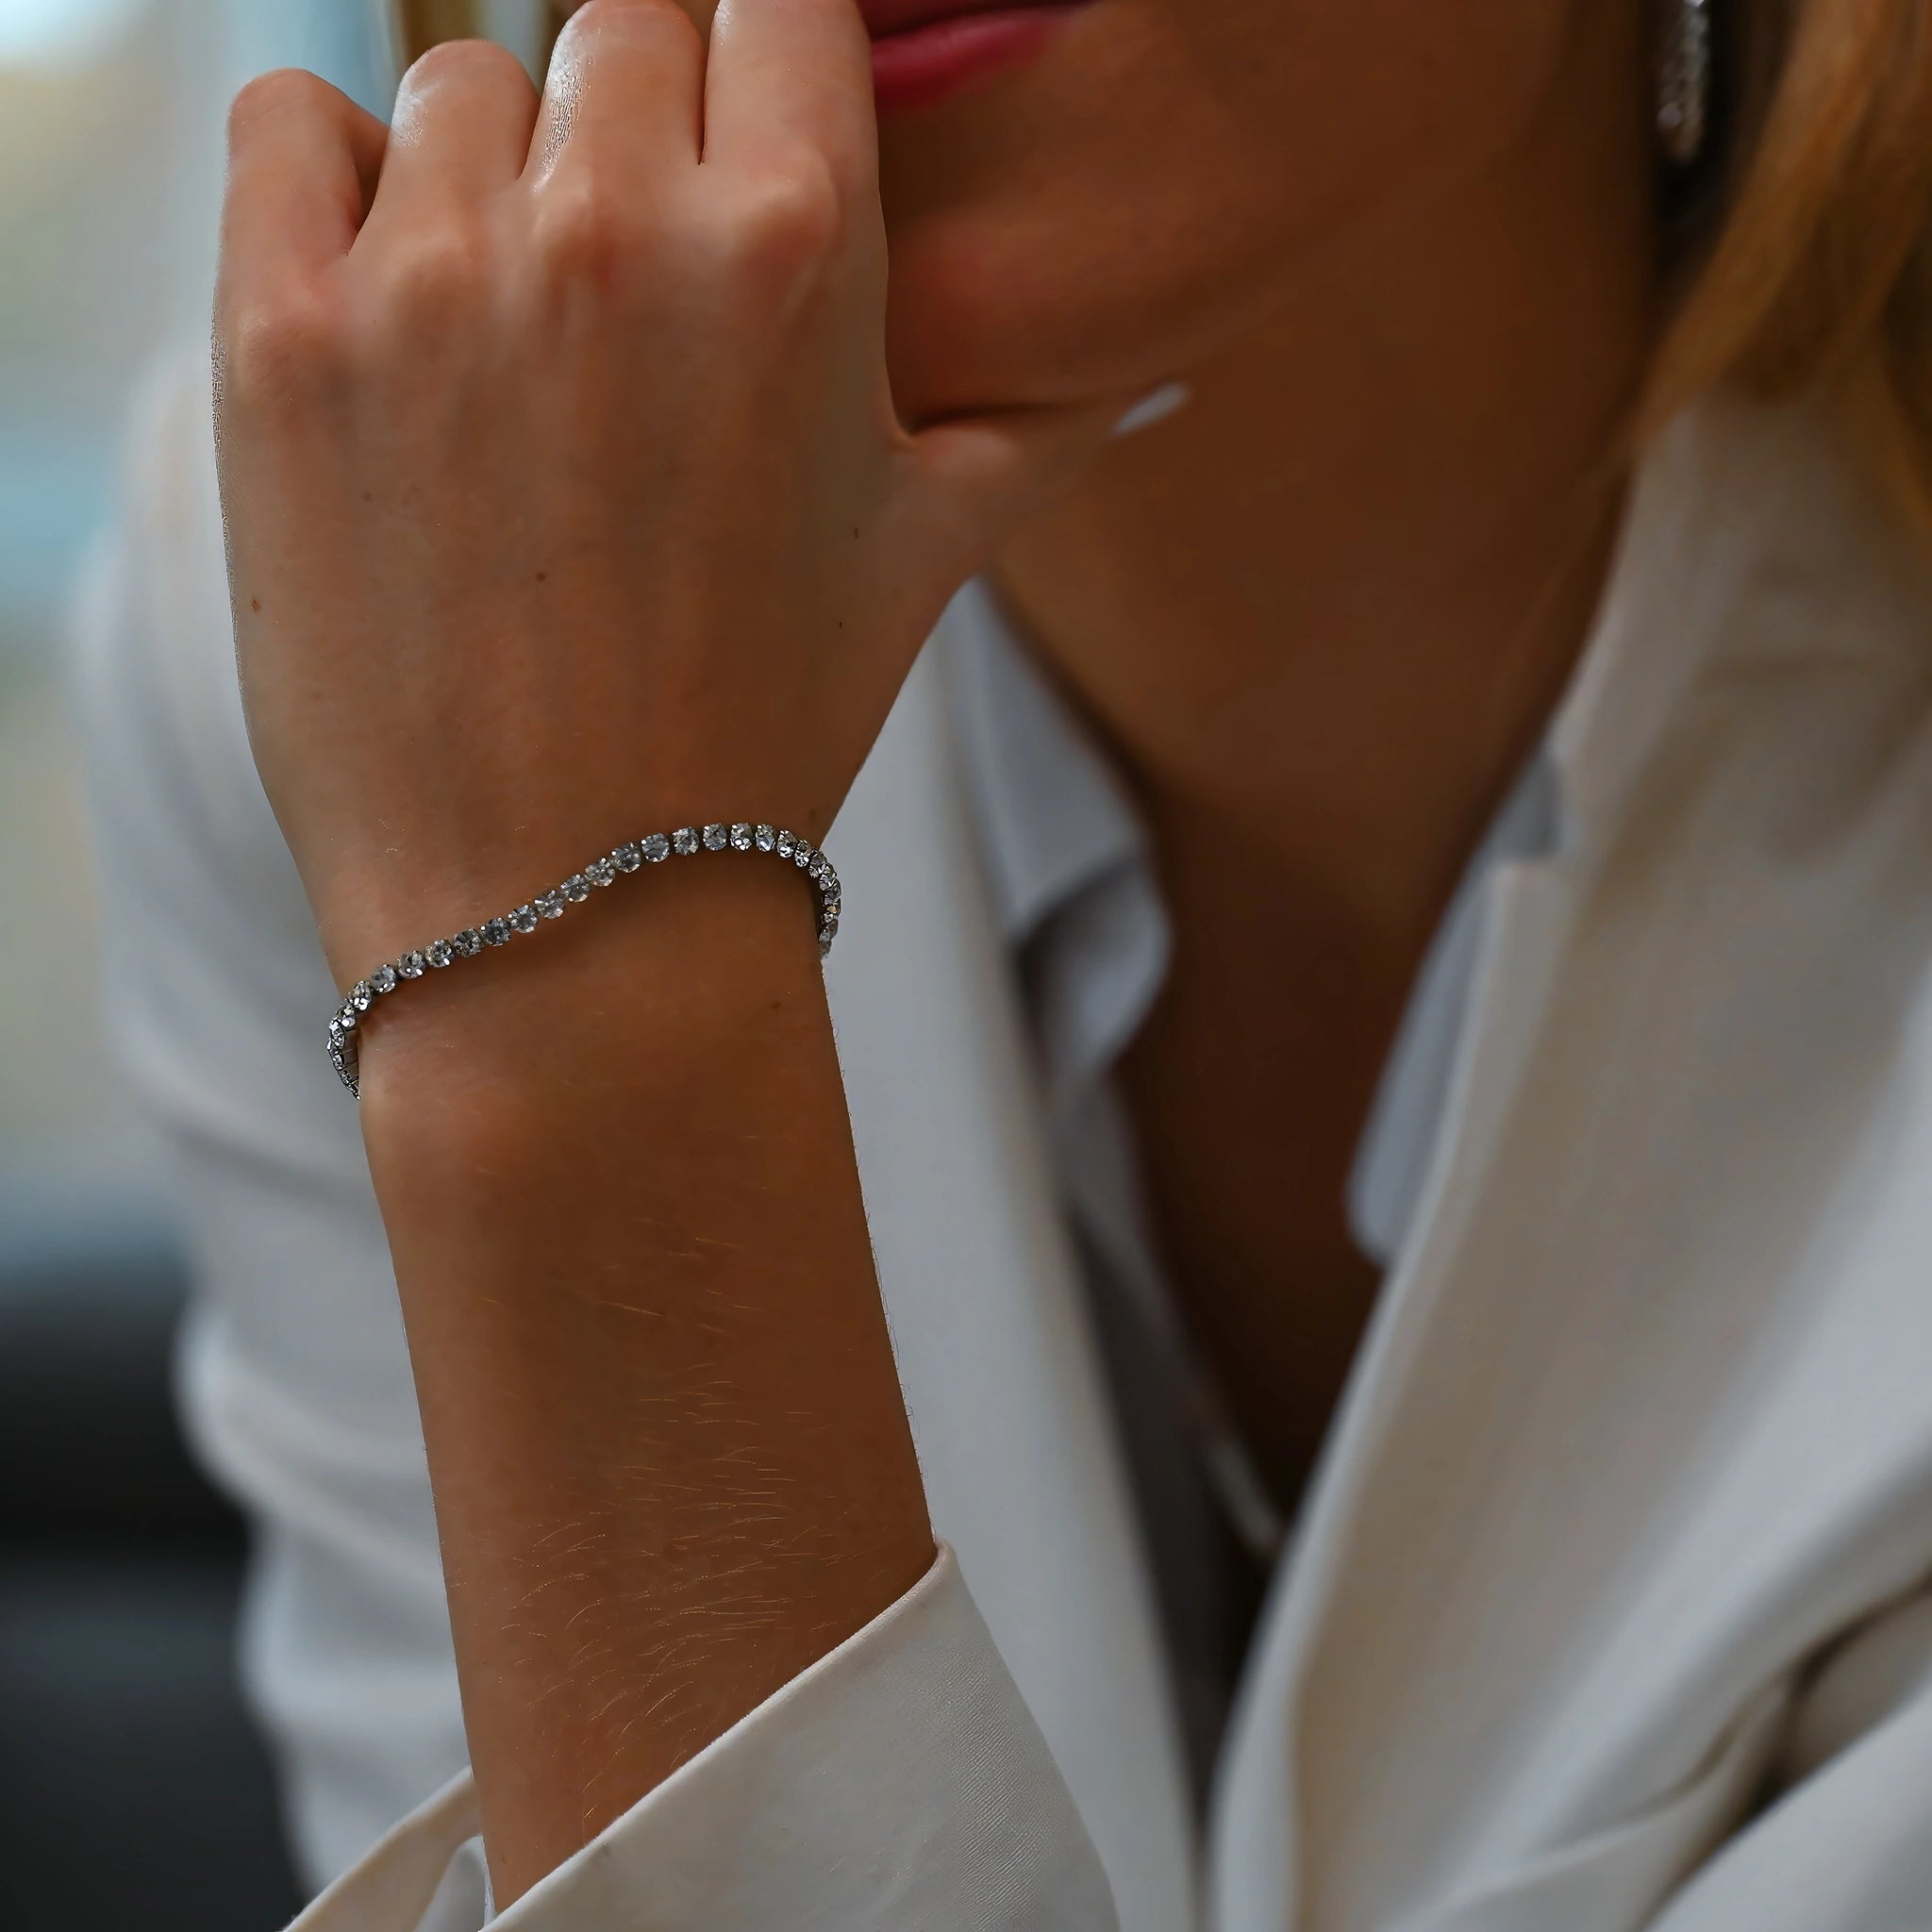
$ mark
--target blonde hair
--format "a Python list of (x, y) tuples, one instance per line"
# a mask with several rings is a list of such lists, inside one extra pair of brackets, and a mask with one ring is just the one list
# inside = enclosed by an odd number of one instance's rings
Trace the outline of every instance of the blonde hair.
[(1735, 129), (1719, 213), (1654, 361), (1643, 424), (1654, 428), (1703, 391), (1725, 383), (1769, 400), (1819, 389), (1836, 392), (1878, 469), (1932, 533), (1932, 0), (1755, 0), (1732, 48)]

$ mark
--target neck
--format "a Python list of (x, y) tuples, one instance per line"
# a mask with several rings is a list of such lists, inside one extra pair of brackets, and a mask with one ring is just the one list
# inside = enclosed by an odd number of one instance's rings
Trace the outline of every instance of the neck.
[(1486, 176), (1388, 220), (1303, 273), (1262, 326), (1189, 376), (1190, 406), (1111, 451), (1083, 487), (1008, 551), (996, 575), (1004, 596), (1051, 670), (1110, 741), (1159, 830), (1242, 826), (1298, 898), (1381, 950), (1406, 951), (1431, 928), (1484, 822), (1544, 723), (1588, 630), (1620, 505), (1620, 446), (1654, 324), (1654, 246), (1637, 58), (1624, 58), (1632, 84), (1606, 87), (1601, 48), (1579, 48), (1545, 115)]

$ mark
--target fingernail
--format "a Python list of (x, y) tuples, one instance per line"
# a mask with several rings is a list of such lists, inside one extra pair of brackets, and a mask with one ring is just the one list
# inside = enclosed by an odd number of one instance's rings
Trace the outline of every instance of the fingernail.
[(1124, 413), (1116, 425), (1112, 433), (1117, 438), (1128, 437), (1146, 429), (1173, 415), (1191, 400), (1191, 392), (1187, 383), (1176, 381), (1163, 386), (1146, 396)]

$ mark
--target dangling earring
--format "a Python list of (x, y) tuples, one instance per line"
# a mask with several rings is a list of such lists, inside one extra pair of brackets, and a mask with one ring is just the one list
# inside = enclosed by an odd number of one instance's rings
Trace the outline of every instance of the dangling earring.
[(1675, 167), (1688, 167), (1696, 162), (1704, 150), (1709, 121), (1712, 55), (1708, 0), (1665, 0), (1657, 69), (1657, 128), (1664, 155)]

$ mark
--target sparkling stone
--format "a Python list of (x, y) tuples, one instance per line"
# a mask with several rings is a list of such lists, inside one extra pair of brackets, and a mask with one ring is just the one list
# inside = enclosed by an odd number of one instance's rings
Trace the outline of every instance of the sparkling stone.
[(759, 824), (755, 829), (754, 837), (757, 849), (763, 853), (773, 853), (776, 847), (777, 834), (774, 827), (768, 824)]
[(607, 888), (613, 884), (617, 874), (617, 868), (613, 859), (607, 857), (592, 861), (585, 868), (582, 875), (594, 887)]
[(620, 872), (630, 874), (640, 869), (643, 861), (642, 852), (637, 842), (626, 842), (614, 850), (610, 857), (612, 861)]
[(829, 894), (823, 899), (821, 908), (822, 917), (835, 921), (840, 915), (841, 910), (841, 900), (835, 894)]
[(832, 872), (829, 862), (822, 852), (815, 856), (808, 868), (809, 876), (815, 880), (822, 881), (827, 878)]
[(475, 956), (482, 951), (484, 943), (481, 932), (476, 929), (465, 929), (453, 937), (452, 943), (459, 955), (466, 958)]
[(343, 1032), (353, 1031), (358, 1024), (358, 1014), (352, 1004), (344, 1007), (337, 1015), (337, 1024)]
[(794, 864), (801, 869), (808, 869), (816, 856), (815, 848), (807, 841), (799, 840), (795, 844), (791, 855)]
[(427, 960), (422, 952), (413, 951), (403, 956), (397, 963), (397, 970), (405, 980), (413, 980), (422, 977), (427, 968)]
[(690, 827), (682, 827), (674, 832), (672, 838), (673, 849), (680, 856), (689, 856), (696, 853), (700, 848), (700, 840), (697, 831)]
[(641, 850), (643, 858), (651, 864), (662, 863), (671, 854), (673, 841), (665, 835), (659, 833), (648, 836), (642, 842)]
[(573, 875), (562, 884), (561, 891), (565, 898), (572, 903), (583, 903), (591, 894), (591, 887), (589, 879), (583, 874)]
[(561, 917), (567, 908), (567, 902), (562, 891), (553, 891), (540, 895), (533, 903), (536, 910), (545, 919), (555, 920)]
[(725, 849), (729, 841), (729, 833), (727, 827), (721, 824), (711, 824), (705, 826), (703, 832), (703, 843), (706, 850), (714, 852)]
[(425, 955), (431, 967), (440, 969), (448, 967), (457, 956), (453, 942), (447, 940), (437, 940), (425, 949)]
[(374, 989), (368, 981), (358, 983), (348, 997), (357, 1011), (365, 1013), (373, 1004), (375, 996)]
[(796, 842), (793, 834), (788, 830), (780, 830), (776, 835), (775, 849), (779, 856), (789, 858), (792, 855)]
[(512, 936), (512, 929), (508, 919), (500, 917), (488, 921), (480, 932), (484, 942), (489, 947), (499, 947), (507, 943)]
[(539, 923), (540, 915), (535, 904), (525, 904), (515, 909), (509, 916), (509, 924), (517, 933), (527, 935), (535, 930)]
[(754, 829), (751, 824), (744, 823), (734, 823), (730, 828), (729, 837), (731, 847), (740, 853), (751, 851), (754, 845)]

